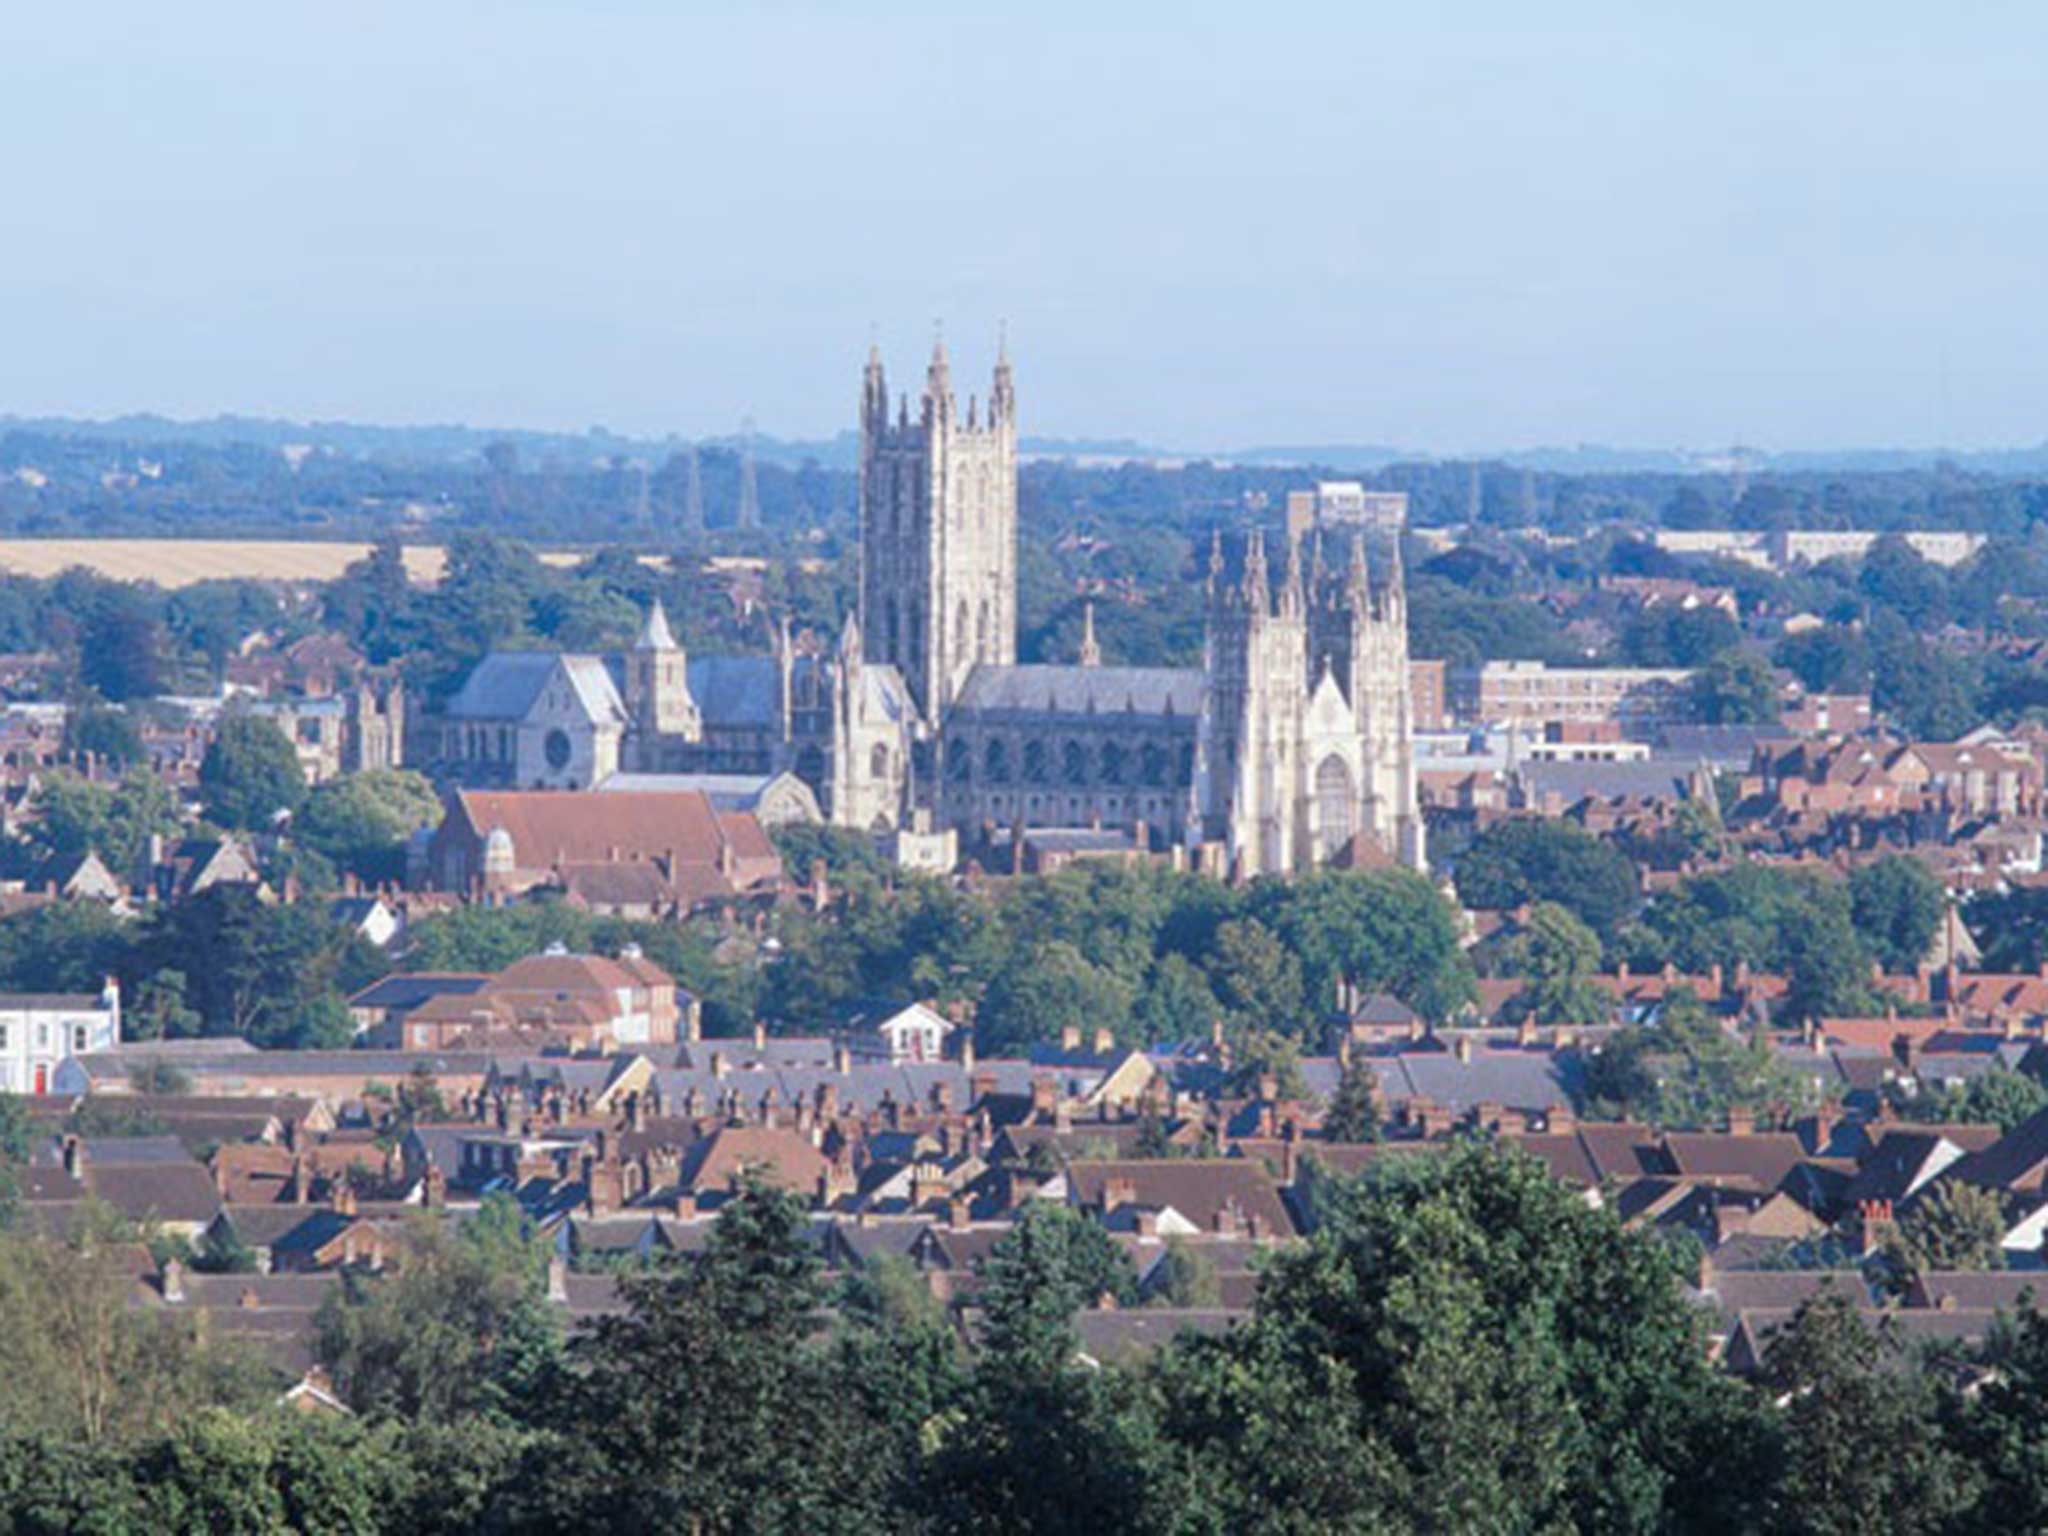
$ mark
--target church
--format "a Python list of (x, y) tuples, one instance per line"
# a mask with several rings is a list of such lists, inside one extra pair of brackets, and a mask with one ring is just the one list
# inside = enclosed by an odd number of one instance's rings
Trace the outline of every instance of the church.
[(1342, 549), (1325, 549), (1320, 532), (1290, 539), (1277, 561), (1257, 530), (1229, 550), (1218, 534), (1208, 556), (1204, 661), (1190, 668), (1117, 667), (1100, 655), (1090, 612), (1079, 656), (1070, 665), (1017, 662), (1017, 421), (1012, 366), (1000, 351), (985, 404), (971, 394), (961, 412), (943, 345), (935, 346), (918, 400), (891, 400), (880, 353), (871, 349), (862, 382), (858, 607), (827, 651), (806, 650), (778, 627), (769, 656), (686, 657), (657, 603), (630, 652), (609, 657), (500, 652), (485, 659), (437, 718), (415, 733), (421, 764), (446, 780), (479, 787), (593, 788), (618, 775), (797, 775), (833, 823), (882, 834), (952, 827), (969, 843), (1041, 829), (1103, 828), (1231, 878), (1290, 874), (1322, 864), (1424, 863), (1412, 751), (1405, 598), (1397, 537), (1385, 541), (1376, 571), (1367, 533), (1348, 531)]

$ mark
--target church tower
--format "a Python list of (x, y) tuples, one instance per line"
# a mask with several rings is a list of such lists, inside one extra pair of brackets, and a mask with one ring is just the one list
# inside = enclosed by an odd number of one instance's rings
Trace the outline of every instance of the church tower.
[(986, 409), (971, 395), (963, 418), (954, 396), (944, 343), (935, 342), (917, 412), (900, 399), (893, 420), (880, 352), (872, 347), (864, 376), (861, 415), (860, 511), (862, 548), (860, 627), (865, 659), (898, 667), (923, 718), (933, 722), (947, 709), (976, 664), (1011, 664), (1015, 660), (1017, 439), (1012, 375), (1006, 352), (999, 352)]
[(640, 635), (626, 660), (626, 706), (641, 737), (670, 737), (691, 743), (703, 739), (701, 715), (687, 685), (687, 655), (673, 634), (658, 597), (650, 607)]

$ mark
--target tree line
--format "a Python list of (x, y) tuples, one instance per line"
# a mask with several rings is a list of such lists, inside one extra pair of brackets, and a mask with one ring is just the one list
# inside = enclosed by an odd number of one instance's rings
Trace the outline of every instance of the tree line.
[(319, 1353), (355, 1414), (338, 1422), (266, 1407), (250, 1376), (169, 1309), (127, 1307), (124, 1278), (60, 1301), (93, 1273), (89, 1238), (0, 1237), (0, 1286), (13, 1325), (0, 1336), (0, 1518), (20, 1531), (842, 1531), (1145, 1532), (1459, 1530), (1943, 1535), (2048, 1523), (2040, 1415), (2048, 1403), (2048, 1321), (2027, 1308), (1974, 1351), (1917, 1354), (1858, 1313), (1854, 1274), (1826, 1287), (1766, 1341), (1756, 1381), (1735, 1381), (1706, 1361), (1703, 1312), (1684, 1290), (1674, 1251), (1561, 1188), (1533, 1161), (1472, 1143), (1430, 1160), (1391, 1160), (1371, 1176), (1312, 1180), (1313, 1232), (1266, 1257), (1254, 1309), (1227, 1330), (1185, 1332), (1136, 1355), (1083, 1346), (1086, 1309), (1132, 1293), (1129, 1262), (1088, 1217), (1050, 1202), (1032, 1206), (983, 1262), (965, 1327), (896, 1259), (834, 1278), (823, 1273), (800, 1201), (756, 1183), (736, 1191), (699, 1256), (666, 1258), (620, 1281), (620, 1309), (571, 1330), (547, 1298), (541, 1243), (504, 1201), (451, 1230), (415, 1227), (412, 1257), (393, 1274), (349, 1276), (321, 1316)]

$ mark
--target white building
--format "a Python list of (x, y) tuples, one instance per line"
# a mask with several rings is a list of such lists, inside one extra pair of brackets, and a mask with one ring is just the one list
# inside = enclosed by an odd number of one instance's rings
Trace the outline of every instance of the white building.
[(56, 1091), (59, 1068), (75, 1057), (115, 1049), (120, 1043), (120, 997), (117, 983), (110, 977), (99, 994), (0, 994), (0, 1091), (21, 1094), (44, 1094)]

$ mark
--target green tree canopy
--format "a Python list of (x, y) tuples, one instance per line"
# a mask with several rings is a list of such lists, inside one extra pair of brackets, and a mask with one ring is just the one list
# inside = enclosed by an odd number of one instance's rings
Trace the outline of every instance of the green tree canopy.
[(1508, 909), (1539, 901), (1561, 905), (1599, 935), (1609, 935), (1635, 908), (1639, 898), (1636, 871), (1624, 852), (1566, 819), (1525, 817), (1499, 822), (1483, 831), (1458, 858), (1454, 872), (1460, 901), (1474, 909)]
[(379, 769), (345, 775), (317, 786), (308, 794), (294, 826), (296, 836), (338, 868), (369, 882), (396, 882), (405, 878), (405, 844), (416, 830), (437, 826), (443, 808), (430, 783), (419, 773), (401, 769)]
[(198, 776), (207, 817), (220, 826), (239, 830), (267, 828), (279, 812), (296, 813), (305, 795), (304, 774), (292, 745), (272, 720), (260, 716), (230, 713), (220, 719), (215, 737), (202, 760)]
[(1895, 853), (1855, 868), (1848, 877), (1852, 923), (1873, 956), (1891, 973), (1909, 973), (1929, 954), (1946, 906), (1941, 883), (1921, 860)]

